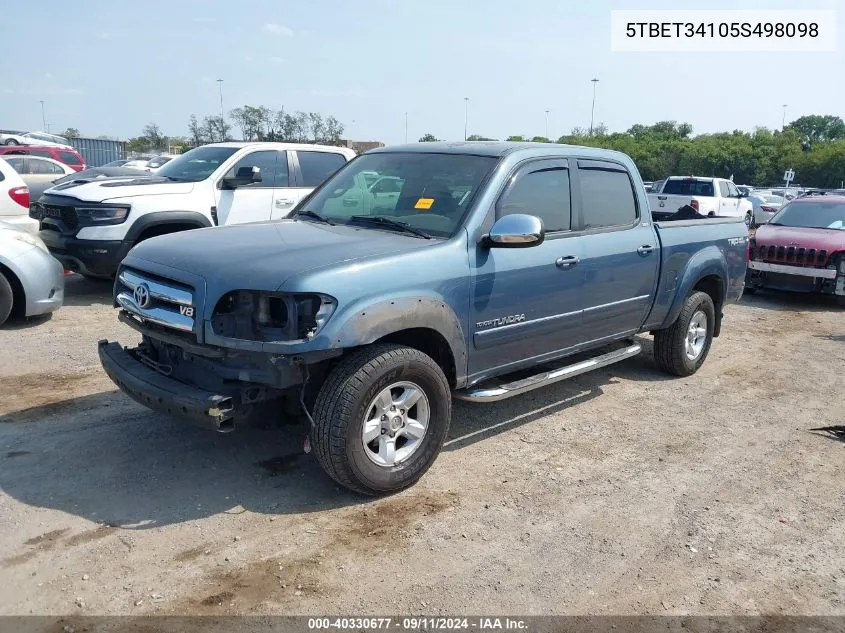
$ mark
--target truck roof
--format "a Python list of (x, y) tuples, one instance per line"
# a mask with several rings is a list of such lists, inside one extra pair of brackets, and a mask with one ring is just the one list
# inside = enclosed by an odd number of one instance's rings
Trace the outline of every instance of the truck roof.
[(484, 141), (438, 141), (413, 143), (389, 146), (370, 150), (366, 153), (386, 153), (399, 152), (469, 154), (474, 155), (502, 157), (520, 150), (535, 150), (539, 153), (546, 153), (550, 150), (562, 150), (561, 154), (572, 153), (576, 150), (583, 155), (605, 156), (612, 155), (625, 156), (625, 154), (613, 150), (576, 145), (534, 142)]
[(233, 141), (231, 142), (222, 142), (209, 144), (204, 146), (221, 147), (226, 147), (240, 149), (250, 147), (259, 147), (282, 150), (286, 149), (293, 150), (301, 148), (308, 148), (328, 151), (348, 153), (355, 153), (351, 149), (339, 146), (332, 146), (304, 143), (275, 142), (267, 141)]

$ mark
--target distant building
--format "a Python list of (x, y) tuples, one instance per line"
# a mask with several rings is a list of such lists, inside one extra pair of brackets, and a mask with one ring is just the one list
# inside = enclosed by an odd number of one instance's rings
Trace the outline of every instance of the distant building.
[(340, 141), (340, 146), (352, 149), (359, 154), (363, 153), (372, 149), (384, 147), (384, 143), (376, 141), (354, 141), (344, 139)]

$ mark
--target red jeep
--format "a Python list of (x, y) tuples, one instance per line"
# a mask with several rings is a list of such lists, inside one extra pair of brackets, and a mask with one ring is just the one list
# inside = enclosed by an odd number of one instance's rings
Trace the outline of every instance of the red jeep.
[(845, 195), (810, 195), (790, 201), (766, 224), (760, 225), (750, 245), (750, 259), (747, 272), (746, 291), (750, 293), (759, 288), (768, 288), (836, 295), (839, 304), (845, 307)]

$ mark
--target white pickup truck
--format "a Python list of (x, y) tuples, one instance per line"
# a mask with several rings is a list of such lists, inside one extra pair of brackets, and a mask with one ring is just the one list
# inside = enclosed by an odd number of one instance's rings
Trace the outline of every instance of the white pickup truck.
[(753, 206), (730, 180), (718, 178), (672, 176), (664, 181), (659, 191), (648, 194), (650, 209), (657, 212), (674, 212), (686, 205), (692, 206), (702, 216), (743, 217), (749, 225), (753, 220)]
[(229, 142), (202, 146), (169, 161), (154, 175), (73, 180), (48, 189), (30, 209), (30, 216), (40, 222), (40, 235), (52, 254), (69, 269), (90, 277), (113, 278), (120, 262), (134, 245), (150, 237), (191, 229), (285, 218), (296, 204), (327, 178), (355, 156), (351, 149), (329, 146), (281, 143)]

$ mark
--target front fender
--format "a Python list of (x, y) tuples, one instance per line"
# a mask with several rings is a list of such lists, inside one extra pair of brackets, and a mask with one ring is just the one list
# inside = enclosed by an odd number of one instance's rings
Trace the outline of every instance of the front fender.
[[(727, 263), (721, 250), (716, 245), (710, 245), (695, 253), (688, 261), (684, 269), (679, 275), (680, 279), (676, 285), (676, 292), (666, 317), (658, 329), (663, 329), (672, 325), (678, 317), (685, 300), (691, 293), (694, 287), (704, 278), (710, 276), (716, 276), (721, 282), (722, 295), (718, 299), (717, 303), (724, 303), (728, 277)], [(720, 309), (716, 306), (718, 321)]]
[(467, 353), (466, 340), (460, 321), (455, 313), (447, 303), (435, 297), (425, 295), (389, 298), (373, 303), (361, 301), (345, 308), (342, 313), (333, 315), (324, 331), (320, 333), (319, 339), (327, 339), (330, 348), (346, 348), (367, 345), (390, 334), (416, 328), (433, 330), (442, 336), (448, 344), (455, 362), (458, 384), (465, 380), (467, 365)]

